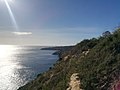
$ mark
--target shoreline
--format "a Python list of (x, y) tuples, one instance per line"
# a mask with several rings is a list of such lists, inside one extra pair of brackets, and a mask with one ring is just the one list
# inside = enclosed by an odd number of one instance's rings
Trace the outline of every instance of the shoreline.
[[(44, 74), (46, 74), (52, 71), (53, 69), (53, 72), (57, 64), (58, 65), (60, 62), (61, 64), (61, 60), (63, 59), (62, 53), (63, 55), (63, 52), (67, 50), (67, 51), (72, 48), (74, 47), (72, 46), (63, 46), (65, 47), (61, 46), (63, 47), (52, 47), (42, 48), (39, 50), (57, 50), (53, 53), (51, 54), (53, 55), (57, 55), (58, 57), (58, 58), (55, 63), (54, 62), (52, 66), (48, 68), (48, 70), (42, 73), (39, 73), (36, 77), (36, 78), (29, 82), (25, 85), (22, 86), (17, 89), (18, 90), (25, 90), (23, 89), (22, 88), (30, 84), (31, 83), (32, 83), (40, 77), (44, 76)], [(42, 90), (41, 88), (40, 90)], [(51, 77), (52, 77), (52, 76), (51, 75)]]

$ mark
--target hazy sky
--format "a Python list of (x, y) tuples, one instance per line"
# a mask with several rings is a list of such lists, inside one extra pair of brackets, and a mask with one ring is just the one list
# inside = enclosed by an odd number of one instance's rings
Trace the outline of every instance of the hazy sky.
[[(68, 45), (77, 43), (85, 38), (89, 38), (94, 37), (101, 35), (101, 33), (107, 30), (112, 30), (117, 26), (120, 24), (120, 0), (14, 0), (11, 2), (7, 0), (11, 10), (12, 14), (10, 16), (10, 9), (8, 12), (8, 9), (5, 3), (5, 2), (0, 0), (0, 44), (8, 44), (29, 45)], [(16, 26), (15, 24), (15, 20), (17, 22)], [(14, 22), (13, 16), (15, 18)]]

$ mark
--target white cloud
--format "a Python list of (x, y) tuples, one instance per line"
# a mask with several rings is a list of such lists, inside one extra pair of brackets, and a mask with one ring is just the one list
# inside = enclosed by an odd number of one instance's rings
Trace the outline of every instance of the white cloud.
[(33, 33), (31, 32), (12, 32), (13, 34), (18, 35), (31, 35)]

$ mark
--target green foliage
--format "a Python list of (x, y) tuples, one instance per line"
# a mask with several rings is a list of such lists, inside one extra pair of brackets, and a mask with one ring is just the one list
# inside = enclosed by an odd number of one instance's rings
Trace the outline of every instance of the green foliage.
[[(111, 87), (111, 83), (115, 82), (114, 81), (114, 78), (120, 78), (117, 76), (120, 76), (118, 72), (120, 72), (120, 29), (118, 29), (112, 34), (106, 37), (101, 37), (97, 39), (95, 38), (88, 40), (89, 39), (84, 40), (76, 45), (77, 46), (73, 47), (69, 50), (62, 52), (61, 57), (62, 60), (58, 61), (54, 66), (53, 68), (52, 68), (48, 71), (42, 74), (41, 74), (34, 80), (23, 87), (22, 87), (18, 90), (66, 90), (67, 87), (71, 76), (74, 73), (79, 73), (80, 80), (82, 85), (80, 86), (85, 90), (107, 90)], [(89, 52), (87, 55), (83, 55), (83, 52), (89, 50)], [(69, 54), (69, 60), (64, 60), (65, 57), (68, 56)]]

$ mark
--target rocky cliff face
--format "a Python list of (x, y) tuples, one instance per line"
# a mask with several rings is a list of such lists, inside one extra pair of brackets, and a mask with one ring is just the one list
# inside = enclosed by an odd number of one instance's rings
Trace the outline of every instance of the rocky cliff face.
[(42, 74), (38, 75), (38, 77), (34, 80), (26, 85), (20, 88), (19, 90), (119, 90), (120, 82), (120, 38), (120, 29), (117, 29), (114, 33), (105, 37), (94, 38), (89, 40), (84, 40), (75, 46), (68, 50), (62, 51), (62, 53), (60, 56), (60, 60), (57, 61), (53, 68), (52, 68), (48, 71)]

